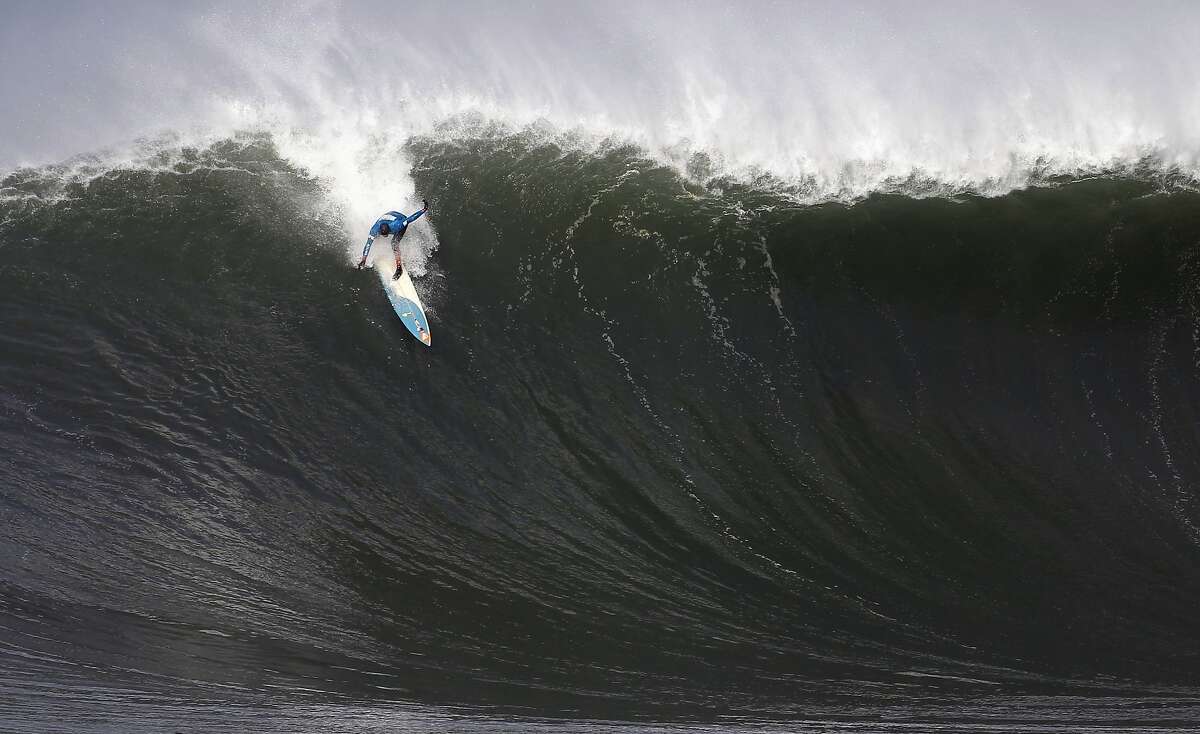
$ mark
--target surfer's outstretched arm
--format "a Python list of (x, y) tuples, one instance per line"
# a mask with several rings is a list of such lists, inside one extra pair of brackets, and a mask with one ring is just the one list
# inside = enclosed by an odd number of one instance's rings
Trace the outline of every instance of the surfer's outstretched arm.
[(427, 200), (423, 200), (423, 208), (405, 219), (405, 226), (412, 223), (426, 213), (429, 208)]
[(364, 246), (362, 257), (358, 266), (361, 270), (365, 265), (367, 256), (368, 256), (375, 238), (372, 234), (367, 239)]

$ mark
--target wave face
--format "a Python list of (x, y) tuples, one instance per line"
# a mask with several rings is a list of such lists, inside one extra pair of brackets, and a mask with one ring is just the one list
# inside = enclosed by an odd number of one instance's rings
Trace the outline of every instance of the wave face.
[[(1193, 722), (1200, 669), (1196, 406), (1200, 404), (1200, 196), (1150, 180), (1100, 177), (991, 198), (919, 199), (877, 195), (855, 205), (799, 206), (789, 197), (722, 178), (700, 187), (630, 146), (582, 151), (527, 133), (413, 138), (402, 152), (434, 212), (404, 240), (436, 337), (431, 351), (410, 339), (372, 276), (349, 267), (360, 223), (329, 202), (329, 183), (280, 155), (288, 143), (249, 133), (202, 148), (163, 149), (131, 167), (22, 169), (0, 180), (0, 514), (0, 687), (17, 728), (160, 730), (165, 723), (286, 731), (426, 724), (447, 704), (489, 712), (593, 718), (683, 718), (948, 721), (982, 730), (1004, 721), (1096, 725)], [(462, 727), (510, 727), (477, 712)]]

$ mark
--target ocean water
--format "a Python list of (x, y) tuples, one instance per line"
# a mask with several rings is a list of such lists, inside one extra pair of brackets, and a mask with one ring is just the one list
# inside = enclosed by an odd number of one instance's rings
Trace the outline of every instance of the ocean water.
[[(12, 6), (1, 34), (0, 267), (0, 732), (766, 731), (1186, 731), (1200, 726), (1200, 433), (1200, 136), (1194, 126), (1198, 15), (1191, 5), (926, 7), (904, 12), (874, 5), (463, 5), (407, 11), (352, 5)], [(353, 269), (367, 227), (384, 209), (414, 210), (423, 197), (433, 206), (402, 243), (432, 325), (433, 349), (414, 343), (371, 274)], [(49, 22), (50, 38), (78, 53), (37, 57), (31, 32)]]

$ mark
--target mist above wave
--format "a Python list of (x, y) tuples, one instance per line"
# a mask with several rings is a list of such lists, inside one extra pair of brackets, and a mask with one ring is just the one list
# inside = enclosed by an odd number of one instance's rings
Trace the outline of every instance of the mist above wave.
[[(260, 2), (245, 7), (216, 3), (179, 9), (134, 4), (116, 24), (104, 8), (13, 10), (3, 34), (0, 92), (14, 112), (3, 123), (0, 166), (57, 159), (136, 135), (196, 129), (207, 133), (266, 127), (281, 141), (281, 152), (336, 184), (338, 198), (361, 203), (364, 213), (414, 195), (399, 150), (410, 136), (446, 129), (446, 119), (485, 119), (517, 130), (540, 124), (591, 139), (629, 141), (694, 178), (727, 175), (793, 186), (813, 198), (853, 198), (872, 191), (911, 188), (1004, 192), (1047, 176), (1122, 170), (1147, 163), (1194, 177), (1200, 170), (1200, 133), (1192, 124), (1200, 106), (1192, 91), (1200, 80), (1200, 62), (1190, 51), (1200, 40), (1200, 9), (1187, 4), (1105, 8), (1087, 4), (969, 6), (933, 3), (916, 8), (808, 4), (779, 6), (709, 2), (607, 5), (536, 3), (513, 7), (471, 2), (398, 11), (387, 3), (312, 3), (294, 10)], [(48, 60), (29, 30), (53, 19), (52, 39), (73, 52)]]

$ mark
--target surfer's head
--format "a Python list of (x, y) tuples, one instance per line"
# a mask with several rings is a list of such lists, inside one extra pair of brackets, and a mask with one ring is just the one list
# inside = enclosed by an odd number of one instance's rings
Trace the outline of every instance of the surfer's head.
[(391, 232), (391, 228), (388, 222), (381, 222), (379, 229), (380, 235), (385, 236), (389, 235)]

